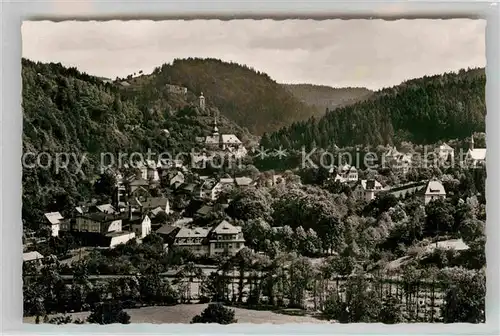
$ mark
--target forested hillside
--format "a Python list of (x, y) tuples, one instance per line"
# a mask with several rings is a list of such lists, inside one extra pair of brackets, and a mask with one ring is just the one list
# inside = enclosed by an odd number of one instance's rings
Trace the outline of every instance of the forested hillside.
[[(111, 153), (124, 152), (130, 154), (134, 152), (146, 153), (148, 148), (158, 154), (165, 151), (174, 152), (191, 150), (196, 136), (208, 135), (212, 128), (214, 109), (203, 112), (187, 101), (178, 97), (174, 98), (160, 91), (156, 92), (156, 99), (140, 93), (128, 95), (115, 85), (104, 83), (101, 79), (78, 72), (75, 68), (66, 68), (59, 64), (36, 63), (23, 59), (22, 63), (23, 103), (23, 152), (36, 155), (42, 152), (48, 153), (54, 161), (57, 153), (65, 153), (72, 156), (68, 170), (55, 171), (54, 164), (46, 169), (39, 166), (35, 168), (23, 167), (23, 218), (28, 221), (41, 217), (43, 211), (48, 211), (53, 203), (70, 205), (89, 196), (95, 175), (98, 171), (101, 153)], [(222, 131), (234, 133), (244, 140), (250, 137), (249, 133), (223, 117), (219, 117), (219, 126)], [(84, 157), (84, 174), (75, 174), (77, 166), (76, 160), (81, 161)], [(33, 163), (35, 156), (31, 155), (25, 159), (28, 166)], [(42, 164), (48, 166), (46, 153)], [(170, 132), (167, 136), (165, 129)]]
[(315, 108), (318, 116), (322, 116), (327, 109), (332, 110), (341, 107), (351, 105), (359, 101), (362, 101), (370, 97), (373, 93), (370, 89), (354, 87), (340, 88), (334, 88), (329, 86), (308, 84), (282, 84), (283, 86), (301, 101)]
[(486, 110), (485, 97), (485, 85), (486, 79), (484, 68), (420, 78), (408, 81), (397, 86), (376, 92), (367, 100), (331, 111), (322, 118), (295, 123), (274, 133), (265, 135), (262, 140), (264, 146), (275, 147), (282, 145), (288, 148), (297, 148), (314, 145), (324, 147), (334, 145), (343, 146), (360, 144), (379, 145), (396, 143), (404, 140), (422, 144), (431, 143), (451, 138), (464, 138), (475, 132), (484, 131)]
[(295, 121), (306, 120), (316, 113), (313, 108), (301, 102), (287, 90), (273, 80), (266, 74), (254, 70), (248, 67), (234, 63), (229, 63), (214, 59), (204, 59), (191, 58), (187, 59), (176, 59), (170, 64), (165, 64), (155, 70), (152, 75), (146, 75), (132, 82), (136, 90), (142, 90), (145, 94), (149, 91), (160, 90), (168, 83), (184, 86), (196, 94), (203, 93), (209, 106), (217, 106), (222, 114), (239, 125), (246, 128), (253, 134), (260, 135), (264, 132), (274, 131)]

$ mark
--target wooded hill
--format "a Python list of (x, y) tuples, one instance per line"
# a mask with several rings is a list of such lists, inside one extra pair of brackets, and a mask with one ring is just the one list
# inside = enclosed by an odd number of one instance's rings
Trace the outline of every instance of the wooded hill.
[(367, 100), (331, 111), (321, 118), (295, 123), (274, 133), (263, 135), (262, 146), (271, 147), (283, 146), (289, 148), (297, 148), (315, 146), (326, 148), (335, 144), (341, 147), (360, 144), (379, 145), (393, 144), (402, 141), (409, 141), (420, 144), (426, 144), (453, 138), (465, 138), (475, 132), (484, 132), (486, 111), (485, 96), (485, 87), (486, 79), (484, 68), (461, 70), (457, 73), (449, 73), (410, 80), (396, 86), (378, 91)]
[(327, 110), (332, 110), (341, 107), (351, 105), (359, 101), (362, 101), (370, 97), (374, 92), (366, 88), (351, 87), (343, 88), (335, 88), (323, 85), (303, 84), (282, 84), (285, 88), (301, 101), (310, 106), (314, 107), (317, 113), (316, 116), (323, 116)]
[[(69, 169), (56, 172), (53, 166), (48, 169), (23, 167), (23, 218), (28, 221), (42, 218), (42, 211), (48, 211), (55, 199), (58, 206), (71, 204), (89, 197), (95, 175), (99, 168), (101, 153), (129, 153), (138, 152), (146, 155), (148, 148), (157, 154), (167, 151), (173, 153), (190, 150), (194, 146), (195, 136), (203, 136), (211, 133), (215, 108), (201, 111), (193, 104), (194, 94), (186, 97), (169, 95), (163, 90), (140, 92), (126, 92), (115, 84), (106, 83), (100, 79), (80, 72), (75, 68), (67, 68), (59, 64), (34, 63), (23, 58), (22, 65), (23, 151), (37, 154), (43, 152), (51, 154), (54, 160), (56, 153), (65, 153), (76, 156), (80, 160), (86, 155), (84, 167), (85, 176), (75, 173), (76, 167), (73, 160), (69, 165)], [(234, 133), (243, 140), (247, 140), (251, 137), (249, 133), (221, 115), (218, 121), (220, 132)], [(25, 163), (32, 164), (32, 158)], [(169, 131), (168, 137), (164, 129)]]
[(281, 85), (274, 81), (266, 74), (236, 63), (230, 63), (215, 59), (187, 58), (189, 59), (176, 59), (171, 63), (163, 65), (155, 69), (151, 75), (144, 75), (132, 80), (131, 87), (141, 91), (145, 94), (155, 90), (164, 90), (165, 84), (173, 84), (185, 87), (190, 91), (198, 95), (203, 92), (208, 106), (217, 106), (222, 114), (239, 125), (248, 129), (252, 134), (261, 135), (265, 132), (275, 131), (284, 126), (289, 125), (292, 121), (306, 120), (315, 114), (315, 109), (303, 103)]

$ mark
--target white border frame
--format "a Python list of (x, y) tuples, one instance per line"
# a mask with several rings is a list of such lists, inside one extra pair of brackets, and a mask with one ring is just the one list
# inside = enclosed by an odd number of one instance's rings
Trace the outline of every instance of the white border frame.
[[(425, 2), (381, 1), (364, 2), (358, 1), (301, 2), (255, 1), (234, 2), (226, 1), (130, 1), (18, 1), (0, 2), (2, 42), (0, 57), (1, 97), (0, 130), (0, 174), (1, 262), (0, 323), (2, 334), (57, 334), (80, 333), (183, 334), (187, 335), (226, 334), (429, 334), (500, 335), (499, 318), (499, 267), (497, 258), (499, 254), (500, 208), (497, 201), (500, 195), (500, 177), (497, 170), (500, 165), (499, 98), (499, 8), (498, 3), (458, 1)], [(329, 324), (261, 325), (235, 324), (231, 326), (170, 324), (166, 325), (139, 324), (103, 326), (79, 326), (73, 325), (59, 326), (22, 324), (22, 288), (20, 255), (22, 251), (21, 236), (22, 232), (21, 215), (21, 169), (20, 162), (22, 147), (21, 137), (22, 127), (21, 104), (21, 24), (23, 19), (49, 19), (53, 20), (78, 19), (134, 19), (209, 18), (230, 19), (243, 18), (274, 18), (278, 19), (295, 18), (313, 19), (374, 17), (395, 19), (400, 18), (452, 18), (463, 17), (487, 19), (486, 37), (487, 63), (487, 80), (486, 97), (488, 110), (486, 124), (488, 156), (487, 167), (487, 239), (486, 249), (488, 267), (487, 274), (486, 323), (482, 325), (460, 324), (402, 324), (398, 325), (364, 324), (337, 325)], [(68, 15), (54, 14), (53, 2), (64, 2), (71, 7), (85, 11)], [(157, 13), (165, 13), (169, 16), (159, 17)], [(86, 2), (83, 9), (78, 2)]]

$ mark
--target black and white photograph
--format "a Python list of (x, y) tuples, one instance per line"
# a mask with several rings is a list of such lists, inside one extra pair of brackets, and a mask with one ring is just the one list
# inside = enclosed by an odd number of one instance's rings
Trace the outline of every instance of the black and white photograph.
[(23, 323), (34, 324), (228, 324), (473, 323), (485, 323), (486, 271), (486, 100), (486, 21), (481, 19), (384, 19), (313, 20), (295, 19), (47, 21), (22, 22), (22, 243)]

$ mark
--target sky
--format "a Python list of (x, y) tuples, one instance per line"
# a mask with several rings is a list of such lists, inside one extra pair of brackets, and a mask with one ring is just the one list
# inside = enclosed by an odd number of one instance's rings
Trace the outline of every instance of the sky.
[(93, 75), (111, 78), (123, 77), (141, 70), (148, 73), (161, 64), (170, 63), (176, 58), (198, 57), (213, 58), (245, 64), (268, 75), (279, 83), (306, 83), (339, 87), (366, 87), (374, 90), (398, 84), (408, 79), (447, 72), (469, 67), (482, 67), (486, 65), (485, 44), (485, 20), (458, 19), (440, 20), (423, 19), (386, 21), (382, 20), (281, 20), (248, 20), (223, 21), (219, 20), (119, 21), (25, 21), (22, 26), (23, 57), (36, 61), (62, 63)]

